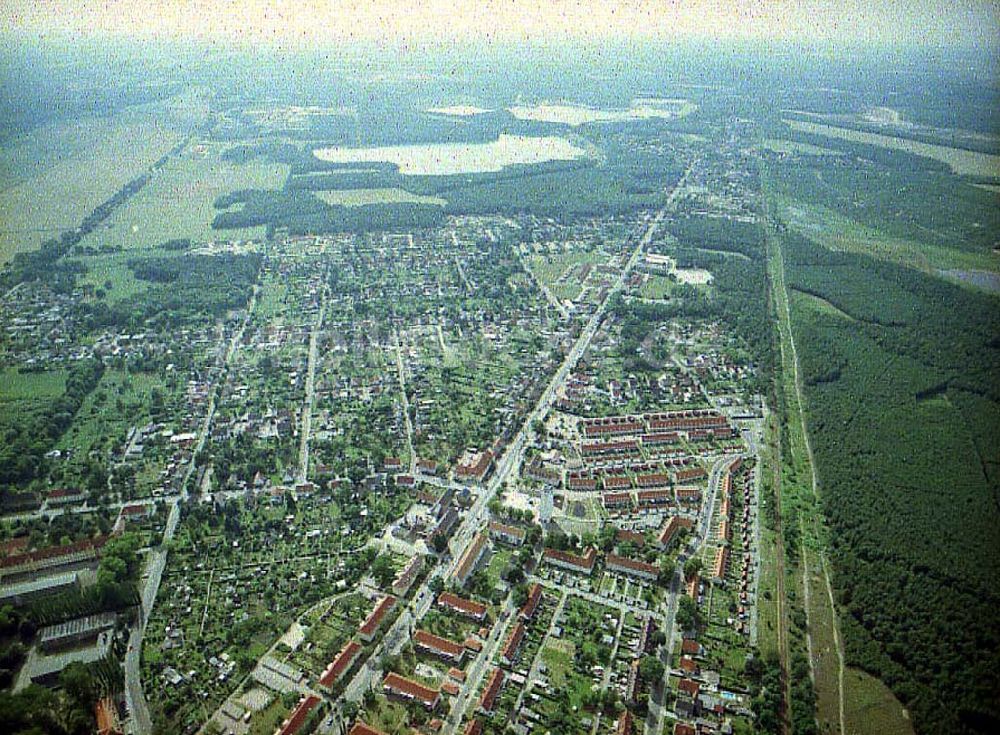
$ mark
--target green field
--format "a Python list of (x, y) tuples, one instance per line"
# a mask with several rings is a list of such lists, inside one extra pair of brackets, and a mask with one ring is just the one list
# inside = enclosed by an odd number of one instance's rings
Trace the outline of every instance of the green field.
[(782, 139), (768, 139), (763, 141), (759, 146), (763, 149), (784, 154), (792, 154), (826, 156), (838, 156), (843, 154), (839, 151), (810, 144)]
[[(33, 133), (33, 142), (23, 142), (0, 155), (0, 263), (9, 260), (14, 254), (37, 249), (42, 241), (79, 226), (82, 220), (129, 181), (141, 174), (182, 139), (183, 134), (162, 124), (151, 116), (129, 116), (121, 122), (85, 121), (49, 127)], [(38, 152), (42, 148), (57, 148), (59, 156)]]
[(844, 735), (913, 735), (914, 729), (907, 712), (892, 693), (883, 683), (862, 671), (849, 668), (845, 675), (845, 687), (848, 704)]
[(857, 131), (848, 128), (808, 122), (785, 120), (793, 130), (903, 151), (930, 158), (946, 163), (956, 174), (963, 175), (993, 177), (1000, 176), (1000, 156), (996, 155), (920, 142), (898, 137)]
[(149, 415), (152, 392), (156, 389), (166, 393), (164, 382), (157, 376), (141, 373), (127, 374), (121, 371), (108, 369), (96, 388), (86, 398), (72, 424), (57, 444), (58, 449), (76, 449), (79, 456), (85, 456), (89, 451), (104, 446), (118, 439), (124, 439), (129, 426), (142, 424)]
[(858, 253), (931, 272), (950, 269), (963, 269), (1000, 270), (1000, 257), (997, 253), (962, 250), (890, 235), (851, 219), (817, 203), (782, 197), (777, 200), (778, 211), (792, 229), (833, 250)]
[(546, 285), (557, 299), (566, 299), (575, 300), (579, 295), (583, 284), (571, 275), (561, 282), (560, 278), (571, 269), (581, 264), (588, 263), (594, 265), (603, 263), (606, 259), (601, 253), (578, 250), (549, 253), (542, 255), (532, 255), (528, 257), (527, 262), (532, 272), (539, 281)]
[(649, 275), (640, 288), (639, 293), (644, 298), (659, 300), (669, 298), (671, 292), (673, 288), (673, 283), (669, 277), (658, 275)]
[[(211, 229), (212, 221), (217, 212), (213, 204), (218, 196), (240, 189), (274, 189), (283, 186), (288, 167), (255, 159), (243, 164), (234, 164), (219, 159), (220, 149), (202, 146), (190, 146), (179, 156), (169, 161), (148, 184), (119, 209), (96, 231), (83, 240), (82, 245), (100, 249), (131, 250), (152, 248), (168, 240), (186, 238), (198, 243), (218, 239), (229, 239), (230, 234)], [(264, 227), (243, 229), (236, 237), (245, 239), (263, 236)]]
[(25, 400), (30, 401), (56, 398), (64, 392), (67, 373), (61, 370), (55, 371), (21, 373), (16, 368), (5, 368), (0, 373), (0, 406), (6, 403)]

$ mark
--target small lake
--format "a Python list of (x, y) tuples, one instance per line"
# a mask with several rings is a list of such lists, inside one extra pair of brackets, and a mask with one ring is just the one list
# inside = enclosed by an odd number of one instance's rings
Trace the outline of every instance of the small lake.
[(334, 147), (317, 149), (312, 152), (319, 160), (337, 163), (389, 162), (398, 165), (401, 175), (426, 176), (497, 172), (508, 166), (520, 164), (534, 164), (557, 160), (573, 160), (587, 156), (587, 152), (564, 138), (555, 136), (539, 137), (501, 134), (496, 141), (485, 143), (444, 143), (388, 146), (364, 148)]

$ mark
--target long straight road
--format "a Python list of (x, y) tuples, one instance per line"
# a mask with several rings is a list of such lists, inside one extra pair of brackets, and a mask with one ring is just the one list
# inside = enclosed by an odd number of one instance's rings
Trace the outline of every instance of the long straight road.
[[(676, 198), (694, 167), (692, 163), (667, 197), (663, 207), (652, 217), (618, 277), (590, 318), (562, 363), (543, 391), (531, 412), (526, 416), (519, 430), (498, 461), (495, 472), (488, 482), (486, 490), (480, 494), (452, 542), (451, 548), (460, 550), (465, 548), (474, 533), (481, 527), (489, 501), (506, 480), (514, 469), (520, 465), (529, 436), (533, 435), (535, 421), (542, 418), (547, 414), (570, 373), (589, 346), (603, 319), (609, 304), (623, 289), (627, 279), (655, 234), (663, 219), (671, 209)], [(450, 735), (455, 731), (459, 721), (450, 719), (446, 724), (445, 734)], [(454, 554), (453, 566), (457, 565), (461, 554)], [(504, 607), (511, 605), (509, 595)], [(469, 688), (468, 680), (462, 691)]]
[(307, 480), (309, 462), (312, 416), (315, 400), (315, 380), (316, 364), (318, 360), (318, 338), (324, 322), (326, 307), (326, 287), (324, 286), (321, 297), (321, 303), (314, 323), (310, 332), (305, 389), (305, 398), (302, 413), (300, 436), (299, 464), (297, 478), (298, 483), (303, 483)]
[[(417, 469), (417, 459), (412, 442), (413, 430), (406, 387), (405, 370), (402, 354), (402, 348), (399, 336), (398, 329), (393, 329), (393, 337), (396, 355), (396, 364), (400, 389), (406, 435), (407, 446), (410, 457), (409, 470), (411, 475), (415, 474)], [(440, 325), (438, 325), (438, 333), (440, 339)], [(445, 350), (442, 345), (442, 352)]]

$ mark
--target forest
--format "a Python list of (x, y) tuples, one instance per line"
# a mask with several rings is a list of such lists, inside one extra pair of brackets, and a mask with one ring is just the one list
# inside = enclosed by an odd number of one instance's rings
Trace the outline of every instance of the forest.
[(804, 380), (807, 413), (820, 482), (820, 494), (830, 529), (830, 548), (849, 664), (866, 670), (888, 684), (911, 712), (920, 733), (995, 732), (1000, 726), (1000, 634), (995, 613), (1000, 598), (1000, 414), (1000, 318), (996, 297), (950, 284), (919, 271), (854, 254), (834, 253), (790, 232), (783, 237), (795, 335)]

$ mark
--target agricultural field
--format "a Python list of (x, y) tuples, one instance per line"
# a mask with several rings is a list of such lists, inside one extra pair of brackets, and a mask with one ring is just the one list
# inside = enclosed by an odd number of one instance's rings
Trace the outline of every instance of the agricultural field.
[(33, 134), (32, 139), (5, 151), (2, 157), (3, 184), (0, 195), (0, 263), (7, 262), (15, 253), (36, 250), (43, 240), (60, 236), (63, 231), (75, 229), (85, 217), (119, 190), (124, 184), (148, 170), (153, 164), (183, 140), (184, 132), (161, 123), (152, 115), (129, 116), (110, 126), (105, 120), (55, 124)]
[[(155, 173), (151, 181), (82, 242), (82, 246), (93, 248), (100, 252), (148, 250), (171, 240), (187, 239), (197, 243), (227, 238), (224, 234), (212, 229), (212, 222), (218, 211), (214, 206), (217, 198), (240, 189), (277, 189), (283, 185), (289, 169), (286, 165), (265, 162), (258, 157), (244, 163), (232, 163), (220, 158), (222, 148), (216, 144), (190, 142), (179, 155), (174, 156)], [(244, 229), (238, 236), (242, 239), (261, 238), (264, 232), (264, 227)]]
[(955, 174), (982, 177), (1000, 177), (1000, 155), (996, 155), (926, 143), (898, 137), (858, 131), (831, 125), (793, 120), (784, 121), (792, 130), (817, 135), (838, 138), (852, 142), (881, 146), (935, 159), (948, 165)]

